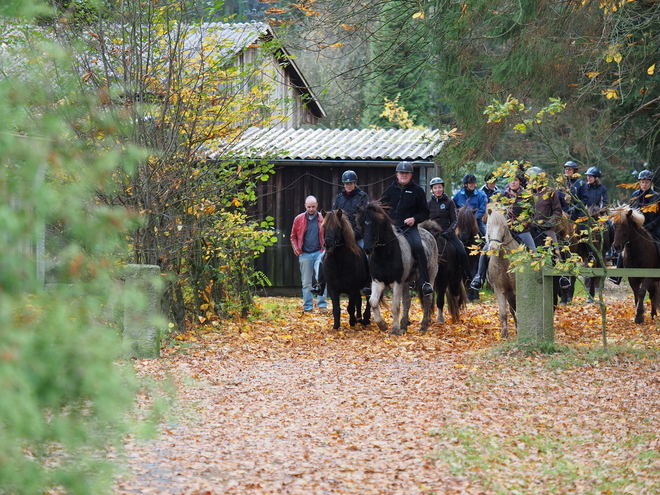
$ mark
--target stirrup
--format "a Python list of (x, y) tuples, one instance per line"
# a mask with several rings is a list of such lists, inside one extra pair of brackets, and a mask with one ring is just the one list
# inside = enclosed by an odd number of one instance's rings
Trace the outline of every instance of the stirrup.
[(480, 290), (482, 286), (482, 283), (481, 278), (477, 275), (471, 282), (469, 288), (475, 290)]
[(571, 283), (569, 278), (565, 276), (563, 276), (559, 278), (559, 286), (561, 290), (566, 290), (570, 288), (571, 287)]
[(361, 289), (361, 292), (364, 296), (369, 297), (371, 296), (372, 292), (370, 287), (365, 287)]
[(422, 286), (422, 294), (425, 296), (432, 295), (434, 291), (432, 286), (429, 282), (425, 282)]
[(613, 283), (613, 284), (618, 285), (621, 283), (622, 277), (607, 277), (607, 281), (608, 280)]

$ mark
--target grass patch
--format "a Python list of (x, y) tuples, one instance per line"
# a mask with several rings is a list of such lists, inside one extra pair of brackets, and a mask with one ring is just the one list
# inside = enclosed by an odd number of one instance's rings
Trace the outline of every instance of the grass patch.
[(438, 439), (438, 448), (428, 456), (444, 463), (454, 476), (465, 477), (474, 481), (492, 494), (567, 493), (660, 493), (660, 481), (657, 466), (660, 461), (660, 452), (650, 447), (657, 441), (657, 435), (650, 432), (634, 434), (622, 439), (615, 439), (605, 431), (585, 430), (583, 435), (564, 435), (561, 430), (544, 425), (535, 430), (530, 430), (528, 425), (522, 425), (520, 430), (507, 428), (500, 431), (485, 431), (481, 428), (473, 426), (448, 425), (440, 429), (431, 430), (428, 434)]

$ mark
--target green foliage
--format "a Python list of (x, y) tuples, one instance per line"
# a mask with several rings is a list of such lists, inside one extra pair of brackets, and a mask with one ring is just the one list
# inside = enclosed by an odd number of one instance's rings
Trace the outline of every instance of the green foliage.
[[(25, 45), (18, 56), (4, 50), (0, 55), (0, 105), (3, 117), (0, 124), (0, 251), (0, 383), (3, 389), (0, 404), (0, 493), (45, 493), (94, 494), (111, 492), (112, 465), (105, 454), (121, 447), (122, 437), (128, 430), (127, 412), (132, 409), (137, 386), (129, 366), (116, 363), (120, 348), (119, 336), (113, 316), (114, 302), (118, 300), (117, 254), (125, 254), (124, 232), (132, 225), (125, 209), (96, 204), (94, 192), (112, 188), (112, 175), (119, 165), (127, 171), (143, 156), (136, 148), (120, 145), (117, 140), (131, 128), (107, 126), (99, 101), (75, 91), (76, 80), (54, 69), (70, 62), (63, 50), (46, 43), (37, 43), (32, 53)], [(56, 261), (67, 283), (44, 286), (41, 267), (45, 256)], [(44, 253), (42, 248), (47, 225), (66, 231), (61, 242), (51, 246), (57, 251)], [(101, 137), (96, 148), (78, 137), (76, 125), (84, 125)], [(6, 18), (0, 38), (7, 40), (27, 20)]]

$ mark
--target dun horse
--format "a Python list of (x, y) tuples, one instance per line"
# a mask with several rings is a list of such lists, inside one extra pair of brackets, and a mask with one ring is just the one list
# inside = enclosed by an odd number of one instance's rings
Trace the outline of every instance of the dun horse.
[[(372, 279), (370, 302), (374, 318), (380, 329), (384, 331), (388, 328), (381, 315), (379, 304), (384, 290), (389, 286), (393, 287), (392, 306), (392, 328), (390, 333), (394, 335), (403, 335), (409, 324), (409, 310), (411, 302), (409, 283), (415, 281), (423, 307), (423, 317), (420, 330), (423, 334), (428, 327), (433, 299), (431, 295), (423, 297), (416, 267), (409, 243), (392, 223), (389, 217), (377, 201), (371, 201), (365, 208), (358, 211), (357, 221), (363, 235), (365, 251), (370, 254), (369, 267)], [(437, 272), (437, 263), (438, 251), (436, 241), (428, 231), (420, 228), (419, 232), (424, 246), (430, 280), (435, 280)], [(403, 302), (403, 312), (399, 309)]]
[(502, 210), (495, 209), (490, 211), (487, 226), (486, 243), (485, 250), (490, 252), (487, 274), (488, 281), (493, 288), (498, 304), (499, 317), (501, 325), (501, 334), (502, 338), (508, 337), (508, 323), (507, 304), (517, 326), (516, 307), (516, 288), (515, 275), (509, 272), (510, 261), (504, 256), (517, 248), (519, 244), (513, 237), (509, 229), (507, 218)]
[(336, 211), (322, 212), (323, 220), (325, 255), (322, 265), (323, 275), (332, 303), (334, 322), (333, 329), (338, 329), (340, 325), (340, 296), (343, 292), (349, 296), (347, 308), (350, 326), (353, 327), (358, 322), (364, 325), (370, 324), (370, 307), (368, 301), (362, 318), (360, 289), (371, 283), (366, 256), (356, 242), (352, 226), (340, 208)]
[(432, 221), (425, 221), (420, 226), (430, 232), (436, 240), (439, 254), (438, 259), (438, 271), (435, 280), (434, 286), (436, 294), (436, 304), (437, 308), (436, 323), (445, 323), (444, 312), (445, 295), (450, 316), (455, 322), (459, 321), (461, 308), (466, 304), (467, 298), (459, 256), (454, 246), (442, 236), (442, 230), (436, 222)]
[[(654, 241), (649, 234), (643, 227), (644, 217), (642, 213), (629, 207), (613, 209), (611, 216), (614, 224), (614, 236), (613, 247), (617, 253), (623, 252), (623, 268), (660, 268), (660, 257)], [(647, 291), (651, 302), (651, 318), (656, 317), (660, 304), (660, 280), (652, 278), (629, 277), (629, 283), (633, 291), (636, 308), (635, 323), (644, 323), (644, 316), (645, 310), (644, 301)]]

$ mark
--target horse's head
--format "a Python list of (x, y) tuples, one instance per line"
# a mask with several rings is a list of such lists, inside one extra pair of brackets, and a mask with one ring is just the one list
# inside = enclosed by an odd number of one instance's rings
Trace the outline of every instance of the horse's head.
[(457, 234), (462, 240), (464, 236), (466, 239), (473, 238), (480, 234), (476, 216), (472, 208), (467, 205), (465, 205), (459, 209), (457, 215)]
[(645, 232), (641, 229), (645, 218), (642, 213), (630, 207), (625, 206), (619, 208), (613, 209), (610, 216), (614, 226), (614, 239), (611, 245), (617, 253), (621, 253), (625, 247), (636, 234), (637, 236), (639, 231)]
[(488, 249), (494, 249), (499, 248), (500, 245), (505, 244), (510, 240), (511, 236), (506, 215), (502, 209), (491, 209), (489, 212), (489, 220), (487, 224), (487, 231), (486, 236), (488, 245)]
[(378, 244), (380, 227), (384, 224), (391, 226), (391, 221), (386, 213), (378, 201), (370, 201), (364, 208), (358, 207), (356, 221), (361, 232), (364, 244), (364, 251), (370, 256), (374, 249)]

